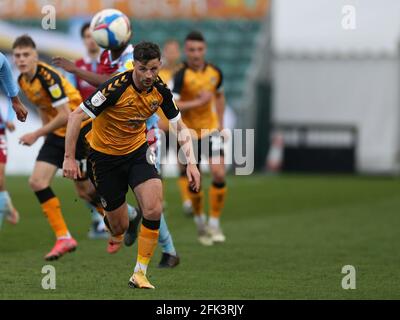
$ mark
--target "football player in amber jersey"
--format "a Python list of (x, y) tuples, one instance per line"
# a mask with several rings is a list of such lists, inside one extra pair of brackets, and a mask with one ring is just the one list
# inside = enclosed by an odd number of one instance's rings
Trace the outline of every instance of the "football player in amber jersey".
[[(56, 65), (90, 83), (96, 87), (109, 79), (118, 73), (133, 69), (134, 65), (134, 61), (133, 56), (134, 48), (131, 44), (127, 43), (116, 49), (110, 50), (104, 50), (101, 55), (100, 62), (97, 69), (97, 74), (88, 70), (77, 69), (73, 63), (64, 58), (57, 57), (52, 60)], [(162, 215), (159, 236), (159, 242), (162, 248), (162, 257), (158, 266), (161, 268), (172, 268), (177, 266), (180, 262), (180, 258), (175, 248), (172, 236), (170, 232), (164, 215)], [(164, 115), (158, 111), (146, 120), (146, 131), (149, 144), (154, 151), (158, 170), (161, 170), (161, 140), (158, 126), (159, 120), (159, 115), (162, 115), (168, 121)], [(141, 216), (141, 212), (140, 208), (134, 208), (128, 204), (128, 213), (130, 222), (128, 232), (125, 233), (124, 240), (125, 245), (130, 246), (135, 242), (137, 234), (137, 227)], [(107, 252), (115, 252), (120, 249), (122, 242), (119, 237), (113, 236), (109, 241)], [(174, 45), (171, 51), (174, 56)], [(169, 69), (173, 65), (169, 63)]]
[[(71, 236), (63, 217), (60, 206), (60, 202), (50, 186), (52, 180), (58, 168), (62, 167), (64, 151), (66, 126), (69, 114), (78, 107), (82, 100), (78, 91), (57, 71), (48, 65), (38, 60), (38, 56), (35, 43), (27, 34), (17, 38), (13, 45), (13, 55), (15, 63), (21, 74), (18, 80), (21, 90), (31, 102), (37, 107), (43, 123), (42, 127), (30, 133), (23, 135), (20, 139), (20, 143), (29, 146), (35, 143), (39, 137), (47, 137), (37, 157), (34, 169), (29, 181), (30, 186), (35, 193), (48, 220), (56, 236), (57, 240), (52, 250), (45, 257), (46, 261), (57, 259), (66, 253), (75, 250), (77, 246), (76, 240)], [(82, 167), (86, 166), (87, 147), (84, 136), (90, 129), (90, 121), (86, 121), (81, 125), (76, 158)], [(87, 178), (74, 182), (80, 197), (95, 206), (96, 202), (95, 189)]]
[(180, 113), (173, 100), (171, 93), (158, 76), (161, 64), (160, 59), (161, 55), (157, 44), (144, 42), (137, 45), (134, 52), (135, 69), (120, 73), (99, 87), (95, 93), (81, 104), (79, 109), (73, 112), (68, 123), (66, 142), (66, 149), (63, 170), (65, 176), (75, 180), (79, 175), (79, 169), (75, 161), (75, 147), (82, 121), (90, 117), (93, 118), (93, 127), (87, 137), (90, 144), (91, 150), (88, 158), (91, 166), (90, 177), (101, 197), (111, 231), (115, 235), (123, 234), (128, 227), (126, 196), (129, 187), (134, 191), (142, 211), (143, 217), (138, 240), (138, 251), (137, 262), (132, 276), (129, 281), (130, 287), (145, 288), (155, 288), (146, 277), (147, 267), (157, 245), (162, 208), (162, 184), (154, 162), (154, 156), (148, 149), (146, 134), (146, 121), (160, 107), (182, 138), (182, 148), (184, 148), (187, 161), (187, 176), (194, 191), (200, 188), (200, 175), (195, 163), (190, 135), (185, 131), (186, 127), (180, 117)]
[[(199, 158), (206, 153), (208, 157), (212, 179), (212, 184), (209, 191), (209, 218), (208, 223), (203, 207), (203, 191), (197, 192), (189, 191), (193, 209), (194, 219), (198, 229), (198, 238), (200, 243), (204, 245), (211, 245), (215, 242), (225, 242), (225, 237), (220, 226), (219, 220), (224, 205), (226, 193), (225, 170), (223, 148), (219, 131), (223, 129), (223, 117), (225, 105), (225, 99), (222, 85), (223, 79), (222, 73), (219, 68), (205, 61), (206, 43), (201, 32), (193, 31), (186, 36), (184, 49), (187, 60), (184, 65), (174, 76), (173, 93), (181, 112), (184, 121), (196, 137), (195, 143), (198, 147), (194, 148)], [(188, 189), (186, 178), (182, 174), (179, 182), (181, 193), (185, 194)]]

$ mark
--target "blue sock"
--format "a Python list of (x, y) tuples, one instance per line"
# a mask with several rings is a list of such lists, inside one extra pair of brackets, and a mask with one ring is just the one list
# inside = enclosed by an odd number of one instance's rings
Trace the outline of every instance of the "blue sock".
[(5, 216), (8, 213), (9, 209), (8, 204), (9, 198), (8, 193), (7, 191), (4, 191), (0, 192), (0, 228), (1, 228), (3, 220)]
[(137, 214), (137, 212), (135, 208), (128, 204), (127, 203), (128, 210), (128, 214), (129, 220), (134, 220), (132, 219), (136, 218)]
[(168, 229), (168, 227), (166, 221), (164, 217), (164, 214), (162, 214), (161, 217), (159, 233), (159, 237), (158, 241), (161, 246), (162, 246), (162, 252), (167, 253), (175, 256), (176, 255), (176, 251), (173, 242), (172, 237)]
[(100, 213), (98, 213), (97, 209), (91, 203), (86, 201), (86, 205), (89, 209), (91, 213), (91, 218), (93, 223), (97, 222), (101, 222), (102, 221), (102, 217)]

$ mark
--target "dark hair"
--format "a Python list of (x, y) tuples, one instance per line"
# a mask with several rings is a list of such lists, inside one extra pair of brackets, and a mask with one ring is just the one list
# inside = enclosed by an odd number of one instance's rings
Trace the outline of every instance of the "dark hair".
[(205, 42), (205, 39), (202, 33), (198, 31), (192, 31), (186, 36), (185, 41), (193, 40), (191, 41), (198, 41)]
[(36, 45), (32, 38), (29, 35), (25, 34), (24, 35), (17, 37), (14, 42), (12, 46), (12, 49), (14, 49), (18, 47), (31, 47), (34, 49), (36, 49)]
[(161, 54), (159, 46), (157, 44), (150, 42), (141, 42), (135, 46), (134, 49), (134, 60), (146, 64), (149, 60), (156, 59), (161, 59)]
[(179, 41), (175, 39), (169, 39), (164, 42), (164, 47), (170, 44), (177, 44), (179, 47)]
[(82, 38), (84, 38), (84, 34), (86, 30), (90, 28), (90, 22), (86, 22), (88, 23), (83, 24), (80, 31), (81, 37)]

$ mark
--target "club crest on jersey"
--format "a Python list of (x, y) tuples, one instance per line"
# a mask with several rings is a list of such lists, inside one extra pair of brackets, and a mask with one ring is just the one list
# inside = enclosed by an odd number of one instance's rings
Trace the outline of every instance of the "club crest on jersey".
[(158, 101), (152, 101), (150, 107), (153, 111), (157, 109), (159, 105)]
[(52, 97), (56, 99), (60, 98), (62, 94), (61, 88), (60, 88), (59, 84), (55, 84), (49, 87), (49, 91)]
[(101, 202), (101, 203), (104, 209), (107, 205), (107, 204), (106, 200), (102, 197), (100, 198)]
[(95, 107), (97, 107), (101, 105), (106, 101), (106, 97), (99, 91), (91, 98), (91, 104)]
[(217, 82), (217, 78), (215, 77), (211, 77), (211, 79), (210, 80), (213, 85), (215, 85)]

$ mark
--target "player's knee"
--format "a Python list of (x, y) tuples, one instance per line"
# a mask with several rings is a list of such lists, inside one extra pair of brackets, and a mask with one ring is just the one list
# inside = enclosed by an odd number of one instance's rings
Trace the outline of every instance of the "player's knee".
[(49, 186), (47, 182), (43, 180), (34, 177), (30, 177), (29, 181), (29, 185), (32, 190), (35, 191), (39, 191), (45, 189)]
[(212, 177), (213, 175), (213, 182), (220, 184), (225, 182), (225, 172), (221, 170), (213, 172)]
[(78, 196), (82, 199), (88, 201), (92, 200), (91, 199), (90, 195), (88, 193), (85, 189), (81, 188), (78, 188), (77, 191)]
[(162, 207), (162, 201), (160, 201), (155, 203), (147, 205), (145, 208), (142, 208), (142, 212), (144, 217), (150, 220), (159, 220), (161, 219)]
[(124, 234), (128, 228), (128, 223), (129, 225), (128, 219), (127, 221), (121, 220), (115, 220), (113, 221), (109, 220), (110, 228), (111, 226), (111, 231), (114, 236)]

